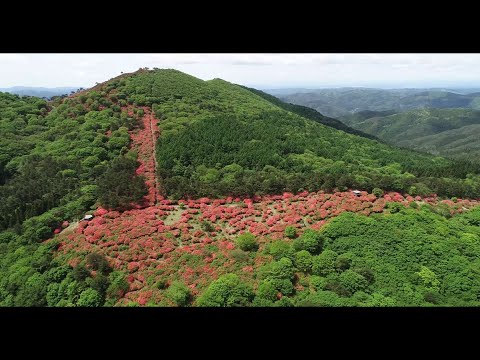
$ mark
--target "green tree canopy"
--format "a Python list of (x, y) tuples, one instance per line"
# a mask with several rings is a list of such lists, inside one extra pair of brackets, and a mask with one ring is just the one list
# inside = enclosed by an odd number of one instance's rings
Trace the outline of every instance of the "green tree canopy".
[(197, 299), (197, 305), (208, 307), (225, 307), (248, 306), (253, 297), (253, 292), (251, 288), (240, 280), (240, 278), (235, 274), (226, 274), (217, 279), (216, 281), (212, 282), (205, 292)]

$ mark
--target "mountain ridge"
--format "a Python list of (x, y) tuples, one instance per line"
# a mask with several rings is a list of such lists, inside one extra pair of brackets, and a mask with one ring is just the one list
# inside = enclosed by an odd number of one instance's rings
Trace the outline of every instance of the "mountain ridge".
[[(92, 90), (114, 91), (114, 96), (126, 97), (129, 103), (136, 103), (138, 106), (150, 106), (160, 120), (161, 135), (157, 146), (157, 158), (159, 158), (160, 176), (168, 192), (175, 187), (176, 196), (185, 195), (178, 184), (189, 184), (191, 195), (213, 195), (216, 192), (203, 179), (205, 176), (215, 178), (229, 177), (229, 170), (213, 168), (214, 158), (217, 158), (216, 164), (222, 164), (224, 168), (233, 164), (239, 165), (248, 171), (241, 176), (255, 176), (250, 181), (256, 182), (256, 176), (268, 178), (270, 175), (261, 173), (263, 166), (272, 165), (281, 171), (275, 175), (287, 186), (284, 190), (297, 191), (296, 185), (287, 185), (286, 177), (293, 165), (280, 165), (289, 155), (297, 153), (295, 162), (301, 161), (306, 167), (312, 152), (318, 157), (321, 154), (329, 159), (332, 155), (338, 157), (335, 161), (345, 157), (345, 152), (356, 142), (365, 149), (378, 146), (328, 126), (320, 128), (309, 120), (294, 113), (289, 125), (278, 123), (274, 129), (273, 121), (278, 121), (283, 117), (292, 117), (286, 110), (278, 107), (279, 101), (269, 101), (258, 92), (218, 79), (204, 81), (172, 69), (156, 70), (139, 69), (136, 73), (124, 74), (96, 86)], [(427, 163), (434, 160), (418, 153), (410, 153), (388, 147), (388, 152), (398, 159), (396, 161), (406, 161), (411, 164), (403, 170), (424, 175), (421, 169)], [(297, 135), (303, 138), (295, 143), (285, 144), (285, 141), (290, 141), (288, 126), (292, 126)], [(317, 131), (325, 145), (315, 147), (311, 131)], [(275, 135), (279, 138), (268, 138), (269, 145), (258, 137), (261, 133), (263, 137), (280, 131), (287, 131), (287, 133)], [(363, 187), (353, 177), (344, 182), (347, 187)], [(237, 139), (224, 137), (242, 127), (245, 129), (237, 133)], [(220, 147), (226, 147), (225, 141), (235, 145), (230, 151), (220, 151)], [(383, 153), (376, 150), (369, 155), (364, 149), (363, 156), (372, 156), (376, 158)], [(341, 165), (352, 169), (347, 171), (355, 173), (356, 166), (352, 162)], [(214, 135), (208, 143), (197, 136), (204, 131), (204, 138)], [(190, 137), (189, 143), (178, 146), (185, 136)], [(456, 171), (462, 167), (456, 164), (457, 170), (442, 170), (443, 175), (449, 171)], [(248, 173), (251, 166), (254, 166), (256, 175)], [(431, 165), (437, 168), (439, 163), (444, 161), (439, 159)], [(242, 144), (238, 139), (244, 137), (250, 140)], [(250, 147), (249, 142), (256, 140), (256, 147)], [(172, 159), (179, 159), (180, 165), (174, 165)], [(306, 132), (298, 127), (307, 126), (310, 129)], [(226, 126), (222, 133), (215, 127)], [(412, 165), (412, 160), (418, 158), (418, 165)], [(280, 146), (273, 153), (271, 145)], [(268, 127), (259, 131), (253, 129), (256, 127)], [(361, 175), (370, 179), (372, 170), (368, 174)], [(266, 116), (266, 119), (273, 116), (272, 120), (258, 120)], [(195, 167), (205, 165), (205, 169), (200, 170)], [(337, 181), (335, 177), (323, 181)], [(302, 151), (297, 145), (304, 143)], [(233, 116), (228, 121), (225, 116)], [(196, 133), (190, 131), (194, 126)], [(348, 175), (344, 174), (343, 178), (348, 179)], [(272, 157), (277, 152), (277, 158)]]
[(282, 101), (274, 96), (267, 93), (263, 91), (247, 87), (243, 87), (260, 96), (270, 102), (288, 111), (290, 111), (307, 118), (311, 120), (317, 121), (324, 125), (352, 134), (357, 135), (371, 139), (381, 141), (380, 139), (376, 137), (358, 130), (352, 128), (345, 124), (339, 120), (328, 117), (325, 116), (313, 109), (304, 106), (287, 103)]

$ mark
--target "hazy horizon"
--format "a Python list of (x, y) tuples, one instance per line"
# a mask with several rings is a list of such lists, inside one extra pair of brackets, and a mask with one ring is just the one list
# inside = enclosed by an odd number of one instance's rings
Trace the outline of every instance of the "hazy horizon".
[(230, 82), (252, 87), (266, 89), (305, 88), (313, 89), (343, 87), (394, 88), (447, 88), (456, 87), (467, 88), (480, 86), (480, 54), (234, 54), (25, 54), (0, 54), (0, 88), (7, 88), (16, 86), (37, 87), (92, 87), (97, 82), (103, 82), (124, 72), (132, 72), (141, 67), (174, 68), (204, 80), (220, 78)]
[[(449, 86), (407, 86), (403, 87), (385, 86), (353, 86), (355, 85), (347, 86), (320, 86), (314, 87), (310, 86), (280, 87), (257, 86), (256, 88), (260, 90), (273, 90), (271, 91), (280, 90), (308, 90), (331, 89), (346, 89), (350, 88), (367, 89), (395, 90), (408, 89), (442, 89), (449, 90), (462, 89), (466, 90), (471, 89), (480, 89), (480, 84), (469, 85), (465, 85), (459, 84), (457, 85), (453, 84)], [(21, 89), (43, 89), (47, 90), (64, 89), (71, 89), (88, 88), (90, 87), (76, 86), (58, 86), (54, 87), (38, 86), (18, 85), (13, 86), (5, 87), (0, 87), (0, 90)]]

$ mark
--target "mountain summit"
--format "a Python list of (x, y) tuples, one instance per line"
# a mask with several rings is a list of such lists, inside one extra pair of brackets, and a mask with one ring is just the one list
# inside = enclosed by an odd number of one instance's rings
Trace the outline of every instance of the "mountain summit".
[[(379, 186), (387, 190), (410, 192), (416, 195), (414, 188), (423, 193), (434, 192), (454, 196), (461, 187), (465, 191), (466, 187), (458, 186), (456, 191), (451, 191), (451, 182), (460, 184), (468, 173), (478, 173), (478, 169), (467, 163), (454, 163), (448, 160), (392, 147), (364, 137), (338, 130), (330, 123), (320, 120), (321, 114), (301, 113), (298, 109), (281, 107), (275, 101), (240, 86), (218, 79), (204, 81), (175, 70), (156, 70), (149, 71), (144, 70), (106, 82), (101, 89), (101, 97), (111, 97), (121, 105), (130, 104), (150, 107), (159, 120), (160, 137), (157, 146), (157, 157), (163, 195), (177, 197), (191, 197), (233, 195), (248, 195), (324, 189), (329, 191), (336, 187), (345, 189), (354, 187), (369, 190)], [(459, 195), (475, 196), (477, 189), (472, 189)], [(452, 179), (448, 186), (440, 177)], [(353, 132), (350, 128), (344, 127), (346, 131)]]

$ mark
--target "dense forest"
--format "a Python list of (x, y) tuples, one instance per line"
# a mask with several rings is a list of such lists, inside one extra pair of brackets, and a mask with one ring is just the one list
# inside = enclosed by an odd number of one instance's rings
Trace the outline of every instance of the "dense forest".
[[(266, 94), (220, 80), (203, 81), (175, 70), (140, 70), (132, 74), (125, 74), (82, 92), (47, 102), (38, 98), (0, 93), (0, 291), (0, 306), (433, 306), (479, 306), (480, 211), (475, 200), (480, 194), (480, 166), (466, 160), (456, 161), (391, 146), (307, 108), (279, 102)], [(351, 188), (363, 190), (359, 195), (349, 192)], [(85, 214), (93, 215), (90, 221), (82, 220)]]
[(480, 155), (480, 111), (469, 109), (418, 109), (399, 113), (364, 111), (342, 117), (342, 121), (351, 126), (378, 137), (394, 145), (454, 158), (467, 158), (474, 160), (476, 155)]
[(260, 96), (266, 100), (279, 107), (283, 109), (294, 113), (303, 117), (307, 119), (313, 120), (330, 127), (352, 134), (357, 135), (376, 140), (380, 140), (372, 135), (353, 128), (347, 125), (343, 122), (336, 119), (330, 118), (323, 115), (317, 111), (311, 108), (305, 106), (297, 105), (289, 103), (282, 101), (275, 97), (265, 92), (253, 88), (243, 87), (246, 89)]
[[(136, 155), (129, 152), (130, 137), (128, 131), (136, 122), (136, 116), (131, 116), (95, 91), (74, 99), (60, 99), (49, 103), (37, 98), (0, 93), (0, 200), (0, 217), (1, 275), (0, 302), (5, 305), (34, 306), (47, 305), (46, 294), (51, 272), (54, 279), (65, 277), (75, 282), (74, 269), (66, 264), (59, 264), (52, 260), (52, 245), (39, 245), (40, 242), (52, 236), (55, 229), (60, 227), (66, 219), (77, 220), (95, 206), (101, 196), (105, 197), (106, 193), (100, 190), (106, 186), (104, 173), (108, 174), (112, 165), (126, 155), (135, 164)], [(137, 201), (145, 191), (141, 189), (136, 192), (126, 191), (130, 201)], [(90, 287), (82, 282), (80, 293)], [(117, 182), (123, 176), (123, 172), (115, 176)], [(125, 182), (134, 187), (135, 183)]]
[[(57, 104), (52, 103), (48, 105), (42, 100), (31, 97), (20, 97), (8, 94), (1, 94), (0, 100), (4, 103), (0, 108), (2, 120), (1, 125), (0, 167), (2, 183), (0, 190), (0, 197), (7, 200), (0, 203), (0, 229), (18, 226), (26, 219), (38, 215), (57, 207), (71, 216), (78, 215), (96, 202), (96, 180), (105, 172), (110, 161), (128, 152), (130, 140), (128, 132), (136, 120), (96, 92), (90, 92), (88, 96), (81, 97), (76, 101), (69, 99)], [(47, 110), (47, 106), (52, 106), (51, 112)], [(100, 110), (100, 105), (106, 109)]]

